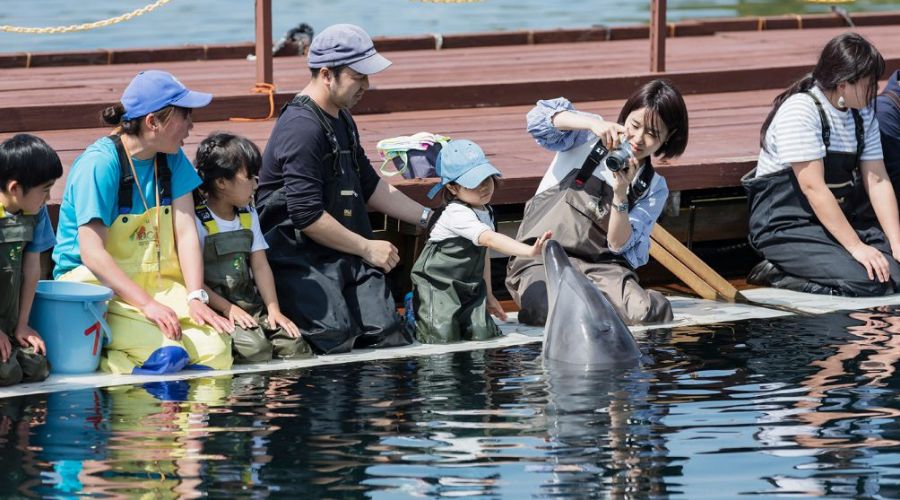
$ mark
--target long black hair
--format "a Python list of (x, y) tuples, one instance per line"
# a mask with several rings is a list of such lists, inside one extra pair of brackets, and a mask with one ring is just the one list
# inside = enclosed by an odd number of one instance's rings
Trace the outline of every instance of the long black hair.
[(203, 203), (206, 197), (214, 193), (216, 180), (222, 178), (228, 180), (233, 179), (240, 171), (245, 170), (248, 177), (257, 176), (261, 166), (261, 156), (259, 148), (250, 140), (244, 137), (224, 132), (213, 132), (202, 141), (196, 152), (194, 165), (202, 181), (201, 185), (194, 191), (194, 199), (196, 204)]
[(846, 32), (831, 39), (824, 47), (813, 71), (794, 83), (774, 99), (772, 109), (763, 124), (760, 133), (760, 146), (765, 149), (765, 135), (779, 108), (792, 95), (809, 90), (815, 85), (824, 90), (833, 91), (842, 82), (853, 84), (864, 78), (870, 78), (870, 84), (866, 96), (866, 102), (870, 102), (876, 97), (878, 89), (878, 80), (885, 70), (885, 62), (882, 56), (874, 46), (859, 34), (852, 32)]

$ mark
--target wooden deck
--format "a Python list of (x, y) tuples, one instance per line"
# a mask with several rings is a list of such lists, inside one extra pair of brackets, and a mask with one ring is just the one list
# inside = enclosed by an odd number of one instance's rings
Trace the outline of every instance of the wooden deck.
[[(657, 76), (647, 72), (648, 42), (644, 40), (477, 47), (442, 50), (411, 50), (385, 53), (395, 63), (391, 69), (372, 78), (372, 88), (354, 110), (357, 115), (388, 112), (500, 106), (527, 105), (540, 98), (563, 94), (575, 100), (624, 98), (640, 83)], [(255, 82), (255, 64), (249, 60), (227, 60), (108, 65), (7, 69), (0, 71), (0, 132), (96, 127), (99, 110), (115, 102), (133, 74), (149, 67), (170, 71), (190, 87), (216, 94), (213, 104), (195, 113), (197, 121), (217, 121), (233, 116), (262, 116), (269, 110), (267, 97), (248, 92)], [(841, 28), (751, 32), (724, 32), (709, 36), (675, 38), (667, 41), (667, 76), (688, 94), (781, 88), (810, 69), (826, 40), (845, 30)], [(304, 57), (276, 58), (275, 79), (279, 106), (310, 80)], [(883, 52), (890, 68), (900, 66), (900, 31), (893, 25), (858, 28)]]
[[(468, 138), (480, 144), (505, 177), (502, 188), (495, 196), (495, 204), (509, 204), (522, 203), (532, 195), (552, 158), (552, 153), (540, 148), (525, 131), (525, 115), (531, 106), (496, 107), (373, 114), (357, 116), (362, 141), (374, 165), (381, 165), (374, 146), (380, 139), (425, 130), (447, 135), (453, 138)], [(686, 96), (691, 121), (690, 142), (685, 155), (670, 162), (656, 161), (659, 171), (666, 177), (671, 190), (684, 190), (736, 186), (741, 176), (754, 165), (758, 151), (758, 135), (759, 127), (777, 90), (694, 95)], [(191, 158), (199, 142), (209, 133), (216, 130), (227, 130), (247, 136), (264, 149), (274, 121), (244, 123), (240, 122), (215, 121), (197, 123), (184, 148)], [(35, 131), (58, 151), (66, 168), (87, 145), (108, 132), (108, 128)], [(614, 119), (623, 104), (623, 100), (577, 102), (580, 109), (597, 113)], [(434, 181), (427, 179), (406, 181), (394, 176), (390, 180), (419, 201), (425, 201), (425, 194)], [(58, 203), (64, 185), (60, 181), (54, 188), (51, 202)]]
[[(472, 35), (465, 40), (492, 39), (499, 44), (471, 47), (458, 39), (455, 49), (424, 49), (387, 51), (395, 66), (371, 79), (373, 87), (354, 110), (372, 162), (379, 164), (374, 145), (379, 139), (426, 130), (479, 142), (507, 179), (495, 198), (497, 204), (521, 204), (532, 195), (552, 155), (535, 145), (524, 129), (525, 114), (537, 99), (563, 95), (575, 101), (579, 107), (615, 119), (623, 99), (645, 80), (661, 76), (671, 79), (685, 92), (691, 119), (690, 143), (685, 155), (670, 162), (658, 162), (660, 172), (665, 175), (672, 191), (735, 187), (756, 162), (759, 128), (773, 98), (786, 84), (810, 69), (825, 42), (845, 28), (760, 31), (746, 31), (746, 19), (721, 24), (722, 31), (712, 34), (707, 23), (700, 36), (677, 36), (667, 41), (667, 72), (660, 75), (647, 72), (648, 41), (640, 39), (523, 44), (504, 36)], [(189, 87), (211, 92), (216, 96), (211, 105), (195, 113), (196, 126), (184, 149), (192, 156), (197, 143), (212, 130), (227, 130), (246, 135), (264, 147), (274, 121), (243, 123), (226, 121), (231, 116), (264, 116), (268, 111), (267, 97), (249, 92), (255, 80), (255, 63), (242, 59), (158, 62), (154, 63), (33, 67), (0, 70), (0, 140), (18, 131), (40, 134), (59, 151), (66, 169), (85, 146), (109, 131), (99, 127), (99, 110), (115, 102), (134, 73), (152, 67), (171, 71)], [(900, 66), (900, 15), (898, 11), (879, 18), (895, 24), (864, 26), (856, 29), (879, 47), (888, 62), (888, 72)], [(309, 81), (304, 57), (283, 57), (275, 60), (278, 106)], [(419, 201), (434, 180), (406, 181), (390, 179)], [(58, 202), (64, 184), (60, 182), (53, 191), (53, 202)], [(690, 23), (679, 23), (685, 33)]]

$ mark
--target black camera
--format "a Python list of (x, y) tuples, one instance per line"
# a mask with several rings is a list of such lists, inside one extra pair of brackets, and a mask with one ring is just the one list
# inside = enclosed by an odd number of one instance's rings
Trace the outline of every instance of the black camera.
[(626, 140), (623, 140), (617, 148), (608, 154), (605, 161), (606, 163), (606, 167), (611, 171), (615, 172), (623, 169), (627, 169), (629, 159), (634, 156), (630, 143)]
[(613, 172), (628, 168), (628, 159), (634, 156), (630, 143), (624, 139), (618, 147), (611, 152), (605, 146), (602, 140), (598, 140), (592, 147), (589, 154), (583, 163), (575, 180), (576, 186), (582, 187), (585, 184), (601, 161), (605, 160), (605, 164), (608, 170)]

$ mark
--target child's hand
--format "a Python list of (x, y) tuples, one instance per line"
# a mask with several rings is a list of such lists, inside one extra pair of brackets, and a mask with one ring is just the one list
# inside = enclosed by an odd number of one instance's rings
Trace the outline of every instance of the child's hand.
[(531, 252), (531, 256), (535, 257), (540, 255), (546, 242), (552, 237), (552, 231), (546, 231), (541, 237), (536, 240), (532, 248)]
[(181, 336), (181, 326), (177, 315), (174, 310), (152, 299), (141, 307), (141, 311), (148, 320), (156, 324), (160, 329), (162, 334), (166, 337), (172, 340), (180, 340)]
[(487, 308), (488, 312), (499, 319), (503, 321), (507, 321), (507, 315), (494, 295), (488, 292), (487, 301)]
[(254, 317), (236, 305), (232, 303), (226, 312), (227, 318), (235, 325), (242, 327), (240, 328), (251, 329), (257, 327), (258, 323)]
[(7, 362), (12, 352), (12, 346), (7, 335), (0, 329), (0, 362)]
[(208, 325), (214, 328), (220, 334), (233, 332), (234, 328), (234, 323), (229, 319), (224, 318), (211, 309), (208, 305), (198, 300), (190, 300), (188, 304), (190, 317), (198, 325), (203, 326)]
[(300, 330), (293, 322), (279, 311), (274, 311), (268, 313), (268, 322), (271, 328), (275, 328), (282, 327), (290, 338), (296, 338), (300, 336)]
[(36, 354), (46, 355), (46, 349), (45, 344), (39, 333), (26, 324), (21, 324), (16, 328), (15, 337), (22, 348), (33, 347)]

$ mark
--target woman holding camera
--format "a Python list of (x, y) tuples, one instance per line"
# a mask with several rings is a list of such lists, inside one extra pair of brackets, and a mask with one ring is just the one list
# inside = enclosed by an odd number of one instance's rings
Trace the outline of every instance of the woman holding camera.
[(766, 259), (751, 271), (748, 282), (812, 293), (851, 296), (877, 296), (896, 292), (900, 287), (900, 223), (895, 195), (884, 165), (878, 122), (874, 115), (873, 104), (885, 63), (876, 48), (857, 33), (844, 33), (830, 40), (824, 48), (814, 70), (778, 96), (761, 130), (761, 150), (756, 168), (743, 179), (750, 206), (750, 242)]
[[(603, 291), (620, 314), (629, 324), (665, 322), (672, 319), (671, 306), (662, 294), (641, 288), (634, 270), (649, 260), (650, 233), (665, 204), (668, 189), (664, 178), (654, 172), (650, 159), (654, 155), (670, 158), (682, 154), (688, 141), (688, 113), (680, 92), (666, 80), (652, 80), (628, 98), (615, 123), (603, 120), (600, 116), (579, 111), (565, 98), (541, 101), (527, 114), (528, 130), (540, 145), (557, 153), (532, 199), (527, 203), (517, 239), (530, 245), (548, 229), (564, 248), (571, 261)], [(508, 268), (506, 286), (520, 308), (519, 322), (543, 326), (549, 311), (544, 265), (539, 258), (511, 258)], [(610, 157), (625, 159), (625, 162), (608, 161)], [(606, 149), (612, 152), (607, 158), (603, 155)]]

